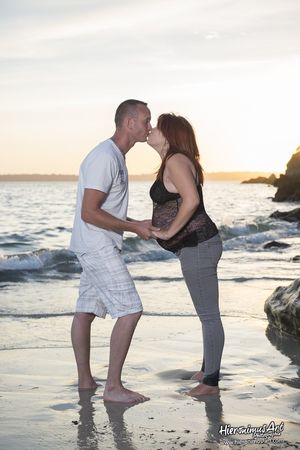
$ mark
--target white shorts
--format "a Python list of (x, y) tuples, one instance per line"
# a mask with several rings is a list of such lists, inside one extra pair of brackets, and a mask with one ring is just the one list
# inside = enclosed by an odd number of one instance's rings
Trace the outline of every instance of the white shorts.
[(80, 278), (79, 297), (77, 301), (76, 312), (81, 312), (92, 313), (104, 319), (108, 311), (112, 318), (115, 318), (142, 311), (142, 304), (132, 279), (118, 248), (112, 245), (106, 246), (81, 255), (77, 255), (83, 270)]

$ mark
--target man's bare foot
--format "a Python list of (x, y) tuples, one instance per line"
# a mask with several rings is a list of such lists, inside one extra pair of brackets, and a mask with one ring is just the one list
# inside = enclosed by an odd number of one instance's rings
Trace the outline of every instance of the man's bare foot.
[(218, 386), (212, 386), (204, 384), (199, 384), (199, 385), (195, 387), (188, 392), (187, 391), (187, 395), (194, 397), (195, 397), (203, 395), (214, 395), (219, 393), (219, 389)]
[(192, 377), (189, 379), (201, 382), (202, 381), (204, 377), (204, 373), (203, 371), (199, 371), (199, 372), (194, 373)]
[(132, 391), (124, 388), (123, 386), (115, 387), (108, 387), (106, 386), (105, 388), (103, 397), (104, 401), (116, 402), (125, 403), (140, 403), (149, 400), (149, 398), (137, 392)]
[(95, 389), (102, 385), (98, 384), (97, 384), (93, 378), (91, 378), (89, 379), (83, 380), (79, 382), (78, 387), (79, 390), (85, 390), (90, 389), (88, 390)]

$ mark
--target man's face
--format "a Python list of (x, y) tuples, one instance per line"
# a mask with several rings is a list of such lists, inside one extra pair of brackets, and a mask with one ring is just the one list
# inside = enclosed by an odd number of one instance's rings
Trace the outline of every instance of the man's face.
[(133, 130), (133, 136), (135, 140), (135, 142), (145, 142), (150, 131), (152, 129), (151, 124), (151, 115), (150, 111), (146, 106), (142, 105), (138, 105), (137, 108), (137, 115), (138, 116), (133, 119), (134, 123)]

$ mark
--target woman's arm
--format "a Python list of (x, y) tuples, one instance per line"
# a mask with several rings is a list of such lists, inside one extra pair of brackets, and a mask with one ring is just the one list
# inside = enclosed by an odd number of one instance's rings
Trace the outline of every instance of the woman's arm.
[(153, 232), (153, 235), (158, 238), (165, 240), (167, 240), (171, 238), (180, 231), (193, 215), (199, 204), (200, 200), (193, 172), (193, 168), (192, 164), (187, 157), (181, 154), (176, 154), (166, 161), (165, 174), (167, 179), (176, 189), (182, 199), (182, 202), (179, 208), (179, 210), (174, 220), (168, 228), (160, 230), (159, 232)]

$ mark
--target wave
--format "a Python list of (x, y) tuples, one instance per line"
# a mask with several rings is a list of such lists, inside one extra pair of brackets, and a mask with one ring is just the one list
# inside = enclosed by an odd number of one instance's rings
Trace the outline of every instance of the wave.
[(38, 319), (49, 318), (64, 317), (73, 316), (74, 312), (54, 313), (31, 313), (27, 314), (23, 313), (18, 313), (0, 312), (0, 317), (2, 318), (6, 318), (27, 319)]
[(54, 233), (52, 232), (60, 233), (65, 231), (70, 233), (72, 232), (72, 228), (69, 228), (61, 226), (56, 226), (58, 227), (47, 228), (36, 231), (31, 234), (36, 235), (46, 235), (49, 233)]
[[(74, 315), (74, 311), (70, 312), (56, 313), (25, 313), (0, 313), (0, 318), (7, 319), (5, 318), (18, 319), (31, 319), (35, 320), (44, 319), (60, 318), (67, 317), (71, 317)], [(143, 316), (152, 317), (175, 317), (182, 318), (197, 317), (196, 312), (184, 312), (148, 311), (143, 311)], [(249, 318), (253, 318), (266, 321), (267, 319), (259, 314), (251, 313), (244, 313), (240, 311), (229, 311), (221, 313), (221, 317)]]
[[(0, 257), (0, 282), (21, 282), (33, 279), (68, 279), (81, 272), (81, 267), (74, 253), (66, 249), (41, 249), (33, 252), (18, 253)], [(224, 245), (224, 251), (236, 250), (246, 252), (265, 252), (263, 245), (267, 242), (300, 235), (296, 224), (284, 222), (266, 218), (257, 218), (256, 222), (240, 224), (221, 225), (219, 229)], [(139, 238), (130, 236), (124, 238), (123, 251), (123, 256), (126, 263), (167, 261), (176, 258), (174, 254), (162, 249), (155, 240), (146, 241)], [(26, 245), (30, 245), (30, 240), (28, 236), (22, 236), (18, 234), (10, 234), (5, 237), (3, 246)], [(71, 231), (63, 227), (55, 227), (56, 231)], [(148, 281), (147, 277), (136, 278), (141, 281)], [(280, 248), (271, 252), (283, 252)], [(169, 281), (161, 278), (160, 281)]]
[(151, 240), (147, 241), (141, 239), (137, 237), (127, 237), (124, 241), (123, 246), (123, 250), (125, 262), (128, 263), (142, 261), (146, 262), (149, 261), (162, 261), (176, 258), (175, 257), (174, 254), (170, 252), (164, 250), (159, 246), (155, 240)]
[(4, 233), (1, 237), (0, 248), (15, 248), (21, 246), (27, 246), (32, 245), (32, 240), (30, 236), (18, 234), (19, 233)]
[(268, 231), (275, 228), (270, 222), (252, 222), (250, 223), (225, 225), (221, 225), (219, 228), (220, 233), (223, 239), (226, 240), (241, 236), (251, 235)]
[(183, 276), (179, 277), (164, 277), (156, 276), (158, 277), (144, 276), (135, 276), (132, 278), (136, 281), (143, 281), (145, 282), (150, 281), (155, 281), (164, 282), (168, 283), (172, 281), (173, 282), (180, 282), (183, 280)]
[(281, 222), (279, 226), (278, 221), (269, 219), (257, 219), (257, 222), (252, 223), (225, 225), (221, 225), (219, 229), (224, 245), (224, 250), (229, 250), (242, 249), (252, 251), (252, 250), (261, 251), (264, 244), (270, 241), (276, 241), (280, 239), (285, 239), (290, 237), (299, 236), (299, 230), (296, 223)]
[(47, 274), (51, 279), (59, 274), (69, 274), (80, 273), (81, 268), (75, 255), (71, 251), (63, 249), (61, 250), (55, 250), (42, 249), (33, 252), (11, 255), (0, 258), (0, 282), (26, 281), (34, 276), (39, 276)]
[[(20, 282), (29, 281), (34, 278), (45, 279), (67, 279), (81, 272), (81, 266), (74, 253), (66, 249), (55, 250), (45, 249), (41, 249), (36, 251), (5, 256), (0, 259), (0, 282)], [(174, 257), (174, 255), (161, 249), (155, 241), (144, 241), (138, 238), (130, 238), (124, 240), (123, 254), (126, 263), (142, 261), (163, 261)], [(142, 281), (147, 281), (147, 277), (137, 277)]]
[[(0, 317), (3, 318), (29, 319), (38, 319), (64, 317), (74, 316), (74, 312), (52, 313), (27, 313), (29, 314), (22, 313), (18, 313), (0, 312)], [(198, 315), (195, 313), (186, 313), (182, 312), (182, 313), (161, 312), (143, 311), (143, 316), (166, 317), (194, 317)]]
[(282, 276), (284, 277), (264, 276), (260, 276), (262, 277), (241, 277), (223, 278), (219, 277), (219, 281), (227, 282), (229, 281), (233, 281), (237, 283), (241, 283), (251, 281), (264, 281), (262, 280), (269, 281), (281, 281), (279, 282), (288, 281), (294, 281), (296, 277), (288, 277)]
[(65, 232), (69, 234), (72, 232), (72, 228), (68, 228), (61, 226), (54, 227), (48, 228), (43, 228), (38, 230), (29, 232), (24, 234), (14, 233), (2, 233), (1, 237), (0, 248), (13, 250), (17, 248), (22, 249), (25, 247), (34, 245), (34, 243), (40, 241), (41, 239), (50, 237), (54, 238), (58, 237), (61, 233)]

